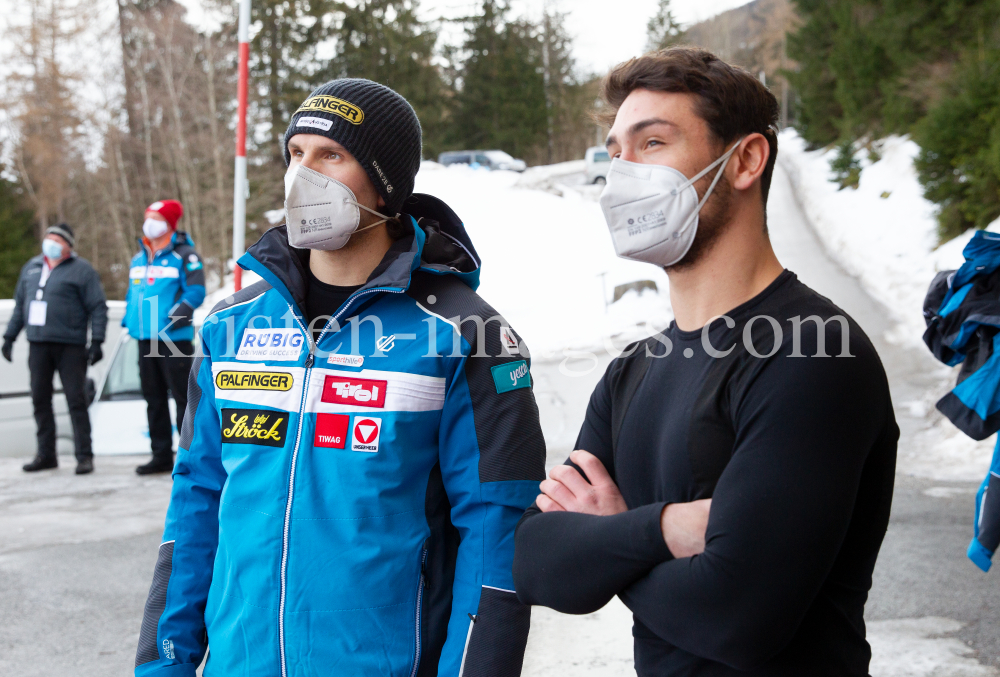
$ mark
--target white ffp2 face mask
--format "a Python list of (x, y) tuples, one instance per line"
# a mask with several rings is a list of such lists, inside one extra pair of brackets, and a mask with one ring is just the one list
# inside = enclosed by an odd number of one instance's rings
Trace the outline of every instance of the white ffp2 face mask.
[[(661, 165), (635, 163), (614, 158), (608, 172), (607, 183), (600, 197), (600, 202), (618, 257), (669, 267), (681, 261), (694, 242), (701, 209), (710, 196), (721, 177), (730, 158), (742, 140), (741, 138), (725, 153), (703, 170), (690, 179), (677, 169)], [(700, 201), (693, 184), (721, 164), (710, 186)]]
[(142, 229), (145, 236), (150, 240), (154, 240), (162, 236), (168, 231), (169, 227), (168, 223), (156, 219), (148, 218), (144, 221)]
[[(289, 168), (285, 176), (285, 210), (287, 231), (290, 245), (299, 249), (334, 250), (342, 248), (353, 234), (384, 223), (389, 218), (358, 203), (355, 194), (343, 183), (301, 165)], [(381, 220), (359, 229), (361, 209), (381, 217)]]

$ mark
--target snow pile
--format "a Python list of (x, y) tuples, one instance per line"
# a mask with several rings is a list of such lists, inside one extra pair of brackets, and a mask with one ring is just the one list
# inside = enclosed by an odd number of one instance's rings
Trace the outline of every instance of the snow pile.
[[(923, 297), (937, 271), (958, 268), (964, 261), (962, 251), (975, 232), (970, 231), (938, 247), (934, 204), (924, 199), (913, 162), (920, 149), (909, 137), (890, 136), (882, 142), (881, 160), (871, 163), (863, 149), (856, 156), (863, 166), (858, 189), (840, 189), (831, 180), (830, 161), (835, 155), (835, 149), (805, 151), (805, 141), (789, 128), (780, 134), (779, 161), (791, 179), (805, 212), (829, 253), (851, 274), (859, 278), (865, 288), (888, 308), (899, 326), (889, 339), (897, 343), (924, 347), (921, 339), (925, 326), (922, 314)], [(1000, 226), (999, 220), (990, 229)]]
[[(462, 219), (483, 262), (480, 293), (525, 339), (535, 358), (555, 358), (569, 351), (617, 351), (629, 341), (648, 336), (671, 322), (667, 275), (658, 267), (617, 258), (600, 208), (592, 195), (575, 189), (574, 183), (582, 183), (582, 161), (529, 169), (523, 173), (478, 170), (462, 165), (442, 166), (424, 162), (416, 179), (416, 192), (432, 194), (448, 203)], [(627, 291), (618, 302), (612, 303), (616, 286), (646, 280), (655, 283), (657, 291)]]

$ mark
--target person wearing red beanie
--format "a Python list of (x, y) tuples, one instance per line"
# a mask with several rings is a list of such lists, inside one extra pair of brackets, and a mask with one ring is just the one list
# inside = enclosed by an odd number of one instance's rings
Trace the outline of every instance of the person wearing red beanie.
[(177, 230), (177, 224), (183, 213), (183, 206), (177, 200), (158, 200), (146, 208), (140, 252), (133, 258), (130, 268), (130, 282), (126, 299), (126, 314), (122, 322), (131, 336), (139, 341), (139, 369), (143, 395), (147, 402), (147, 413), (153, 461), (137, 468), (139, 474), (170, 472), (173, 467), (173, 437), (168, 403), (171, 394), (176, 404), (176, 428), (180, 431), (186, 406), (187, 382), (192, 363), (194, 333), (193, 314), (205, 298), (204, 273), (202, 261), (187, 233)]

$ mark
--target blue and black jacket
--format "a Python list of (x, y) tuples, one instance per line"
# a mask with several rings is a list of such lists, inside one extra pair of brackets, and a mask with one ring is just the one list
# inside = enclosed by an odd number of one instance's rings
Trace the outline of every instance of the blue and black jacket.
[[(924, 314), (927, 325), (924, 340), (936, 358), (950, 366), (962, 365), (955, 388), (937, 403), (937, 408), (972, 439), (983, 440), (1000, 430), (1000, 234), (979, 230), (963, 251), (966, 261), (957, 271), (941, 271), (932, 282), (924, 303)], [(1000, 543), (1000, 442), (998, 440), (990, 470), (977, 495), (974, 534), (967, 553), (974, 563), (985, 571), (989, 569), (992, 557)]]
[(238, 262), (263, 279), (216, 305), (201, 329), (203, 354), (195, 358), (166, 524), (140, 634), (135, 675), (193, 675), (210, 645), (204, 675), (356, 675), (502, 677), (519, 675), (530, 622), (530, 608), (518, 602), (511, 579), (515, 524), (535, 497), (544, 474), (545, 448), (531, 386), (527, 349), (506, 322), (476, 294), (480, 262), (461, 222), (445, 204), (428, 196), (413, 196), (403, 209), (412, 233), (396, 241), (364, 286), (349, 298), (314, 341), (303, 314), (308, 281), (308, 251), (290, 248), (284, 226), (269, 230)]
[(190, 341), (194, 339), (193, 314), (205, 299), (205, 279), (203, 263), (187, 233), (178, 230), (164, 249), (154, 253), (140, 240), (140, 251), (132, 259), (129, 271), (129, 285), (126, 297), (126, 313), (121, 322), (133, 338), (146, 341), (155, 337), (159, 340)]

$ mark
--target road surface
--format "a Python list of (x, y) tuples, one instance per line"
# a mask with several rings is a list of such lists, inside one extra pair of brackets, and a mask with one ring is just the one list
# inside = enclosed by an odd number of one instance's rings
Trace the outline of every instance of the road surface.
[[(102, 677), (131, 674), (141, 615), (155, 559), (171, 481), (166, 477), (138, 478), (131, 470), (142, 458), (98, 457), (96, 474), (75, 478), (69, 456), (60, 470), (26, 477), (20, 470), (21, 459), (0, 459), (0, 674), (24, 677), (62, 675)], [(965, 559), (964, 551), (969, 539), (974, 484), (899, 476), (889, 531), (878, 563), (866, 615), (873, 652), (872, 674), (876, 677), (976, 677), (1000, 674), (999, 617), (1000, 591), (994, 574), (983, 574)], [(794, 200), (786, 175), (778, 166), (770, 199), (770, 230), (779, 258), (805, 281), (852, 314), (873, 340), (887, 368), (902, 434), (901, 449), (913, 448), (926, 421), (898, 404), (920, 399), (938, 384), (931, 375), (936, 366), (927, 354), (886, 343), (887, 313), (825, 255)], [(601, 677), (632, 675), (630, 615), (616, 600), (597, 613), (575, 618), (535, 608), (524, 676)], [(532, 372), (549, 448), (549, 466), (561, 462), (572, 447), (589, 394), (609, 359), (603, 355), (595, 365), (586, 361), (536, 363)], [(587, 376), (566, 375), (589, 368)]]

